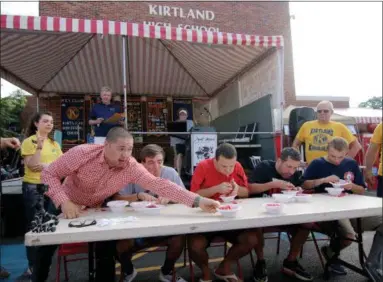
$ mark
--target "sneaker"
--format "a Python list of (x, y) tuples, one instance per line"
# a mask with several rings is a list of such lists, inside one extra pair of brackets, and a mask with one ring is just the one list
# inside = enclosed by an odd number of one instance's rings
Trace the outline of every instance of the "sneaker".
[(255, 266), (255, 268), (253, 272), (253, 278), (255, 282), (267, 282), (268, 280), (267, 272), (266, 268), (266, 264), (265, 260), (258, 260)]
[(31, 281), (32, 279), (32, 272), (30, 268), (28, 268), (24, 271), (23, 275), (22, 273), (19, 277), (17, 277), (16, 281), (18, 282), (22, 282)]
[(283, 265), (282, 272), (287, 275), (291, 277), (294, 277), (302, 281), (313, 281), (313, 276), (307, 272), (305, 270), (299, 263), (297, 260), (293, 261), (290, 261), (286, 259), (283, 261)]
[[(335, 262), (329, 265), (329, 270), (333, 273), (337, 275), (347, 275), (347, 273), (344, 267), (340, 264)], [(326, 260), (327, 261), (331, 259), (335, 254), (331, 249), (329, 246), (324, 246), (321, 248), (321, 252)]]
[[(167, 275), (163, 274), (162, 270), (161, 268), (159, 275), (159, 280), (163, 282), (172, 282), (173, 280), (173, 272), (171, 272), (168, 274)], [(175, 281), (178, 282), (187, 282), (186, 280), (181, 277), (176, 273), (175, 276)]]
[(133, 269), (133, 272), (130, 274), (129, 275), (125, 273), (123, 275), (123, 282), (132, 282), (135, 278), (137, 276), (137, 272), (136, 269)]
[(341, 264), (337, 263), (334, 263), (329, 266), (329, 270), (333, 273), (337, 275), (347, 275), (347, 273), (345, 269)]

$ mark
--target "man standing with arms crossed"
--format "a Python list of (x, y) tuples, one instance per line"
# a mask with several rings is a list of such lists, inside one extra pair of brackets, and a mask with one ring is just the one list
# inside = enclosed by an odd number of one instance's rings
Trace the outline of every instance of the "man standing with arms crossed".
[(334, 112), (333, 105), (330, 101), (321, 101), (317, 106), (317, 120), (305, 122), (300, 129), (293, 143), (293, 147), (300, 151), (300, 145), (305, 142), (305, 152), (306, 162), (309, 164), (313, 160), (325, 156), (327, 153), (327, 145), (330, 140), (335, 137), (343, 137), (349, 144), (349, 148), (348, 157), (353, 159), (362, 147), (356, 138), (344, 124), (337, 122), (331, 121), (331, 116)]
[(383, 142), (382, 121), (376, 128), (370, 141), (369, 147), (366, 153), (365, 162), (366, 167), (365, 172), (365, 177), (368, 184), (372, 186), (374, 183), (374, 177), (372, 173), (372, 168), (375, 161), (378, 156), (379, 152), (381, 153), (380, 163), (379, 164), (378, 178), (377, 197), (383, 197), (383, 159), (382, 146)]

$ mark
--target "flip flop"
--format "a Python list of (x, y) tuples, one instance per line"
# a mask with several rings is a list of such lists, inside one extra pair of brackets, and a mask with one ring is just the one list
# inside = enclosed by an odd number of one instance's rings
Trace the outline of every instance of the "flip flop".
[(226, 282), (230, 282), (229, 278), (230, 279), (236, 279), (234, 280), (238, 282), (240, 281), (238, 277), (233, 273), (234, 274), (224, 275), (220, 275), (215, 272), (214, 271), (214, 275), (219, 279)]

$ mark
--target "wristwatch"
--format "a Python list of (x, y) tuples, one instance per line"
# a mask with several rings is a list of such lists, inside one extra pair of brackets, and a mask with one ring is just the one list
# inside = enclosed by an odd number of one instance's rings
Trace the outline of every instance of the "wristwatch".
[(194, 208), (199, 207), (201, 198), (200, 196), (197, 196), (194, 201), (193, 204), (192, 208), (193, 207)]

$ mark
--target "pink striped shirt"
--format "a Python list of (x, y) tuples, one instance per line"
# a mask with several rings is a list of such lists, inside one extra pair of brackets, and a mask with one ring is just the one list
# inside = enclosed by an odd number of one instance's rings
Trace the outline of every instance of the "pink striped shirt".
[[(106, 162), (104, 156), (104, 145), (92, 145), (86, 144), (74, 147), (48, 166), (41, 174), (42, 182), (50, 186), (49, 187), (47, 194), (53, 201), (57, 208), (66, 200), (70, 200), (76, 204), (92, 207), (102, 204), (104, 200), (123, 189), (129, 183), (133, 183), (153, 192), (158, 195), (188, 206), (192, 206), (197, 195), (182, 188), (170, 181), (156, 177), (151, 174), (131, 156), (122, 167), (110, 168)], [(66, 178), (63, 184), (61, 184), (61, 179)]]

